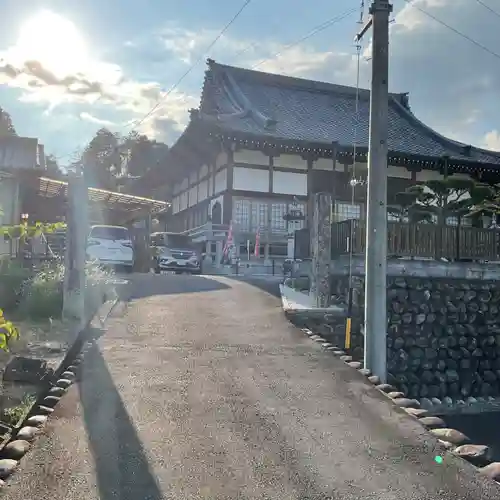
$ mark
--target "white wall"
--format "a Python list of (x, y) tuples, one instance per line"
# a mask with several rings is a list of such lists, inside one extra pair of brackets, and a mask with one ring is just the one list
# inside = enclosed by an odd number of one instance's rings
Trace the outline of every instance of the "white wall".
[(203, 180), (205, 181), (201, 181), (198, 185), (198, 201), (202, 201), (206, 199), (208, 196), (208, 180)]
[(189, 207), (196, 205), (198, 201), (197, 192), (197, 186), (195, 186), (191, 188), (190, 187), (189, 192), (188, 203)]
[(207, 165), (202, 165), (199, 172), (199, 177), (200, 179), (208, 175), (209, 169)]
[(302, 195), (307, 195), (307, 173), (301, 173), (289, 172), (273, 171), (273, 192), (279, 194)]
[(196, 170), (190, 174), (189, 177), (189, 183), (192, 184), (196, 183), (198, 179), (198, 173)]
[(172, 213), (175, 214), (179, 212), (180, 208), (180, 198), (177, 196), (173, 198), (172, 203)]
[(244, 190), (262, 192), (269, 192), (269, 170), (262, 170), (243, 167), (233, 167), (233, 189), (240, 190)]
[(387, 173), (388, 177), (399, 178), (407, 179), (411, 179), (412, 176), (410, 170), (409, 172), (406, 168), (389, 165), (388, 168)]
[(220, 153), (219, 153), (216, 159), (215, 164), (217, 169), (222, 166), (225, 165), (227, 165), (228, 161), (228, 156), (226, 152), (222, 152)]
[(180, 198), (179, 211), (181, 211), (187, 208), (188, 204), (188, 194), (189, 193), (185, 192), (180, 195)]
[(227, 169), (224, 169), (216, 173), (215, 180), (215, 194), (216, 194), (227, 189)]
[(426, 182), (430, 180), (439, 180), (443, 179), (443, 177), (440, 173), (436, 171), (427, 170), (423, 170), (421, 171), (416, 173), (416, 178), (417, 182)]
[(258, 165), (269, 166), (270, 161), (268, 155), (264, 154), (260, 151), (254, 150), (246, 150), (238, 150), (233, 153), (233, 159), (234, 163), (242, 163)]
[(282, 154), (279, 156), (275, 157), (273, 163), (275, 168), (288, 168), (300, 170), (307, 170), (307, 161), (298, 155)]

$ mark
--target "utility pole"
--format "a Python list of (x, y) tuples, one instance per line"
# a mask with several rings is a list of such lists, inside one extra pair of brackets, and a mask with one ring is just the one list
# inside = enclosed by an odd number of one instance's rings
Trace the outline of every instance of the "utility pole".
[(388, 134), (388, 78), (389, 18), (392, 8), (388, 0), (373, 0), (370, 10), (371, 17), (367, 24), (356, 37), (358, 41), (371, 26), (373, 30), (372, 41), (372, 75), (370, 101), (367, 214), (365, 278), (365, 335), (364, 358), (365, 367), (371, 370), (373, 374), (378, 375), (382, 382), (386, 382), (386, 347), (387, 325), (386, 295), (387, 253), (387, 166), (388, 148), (387, 144)]

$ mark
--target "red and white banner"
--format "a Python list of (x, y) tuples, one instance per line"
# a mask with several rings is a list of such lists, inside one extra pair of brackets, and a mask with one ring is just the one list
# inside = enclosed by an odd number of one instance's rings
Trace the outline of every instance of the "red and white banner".
[(227, 238), (223, 251), (223, 255), (225, 255), (226, 256), (229, 252), (233, 245), (233, 229), (232, 222), (231, 220), (229, 227), (228, 235)]
[(259, 257), (260, 247), (260, 228), (258, 228), (256, 233), (256, 237), (254, 253), (255, 257)]

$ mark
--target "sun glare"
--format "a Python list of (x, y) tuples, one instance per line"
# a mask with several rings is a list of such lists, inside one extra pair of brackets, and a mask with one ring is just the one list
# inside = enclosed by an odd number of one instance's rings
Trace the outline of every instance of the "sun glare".
[(45, 67), (59, 76), (64, 76), (82, 69), (88, 61), (88, 53), (84, 40), (73, 23), (63, 17), (51, 12), (45, 11), (26, 21), (21, 27), (15, 50), (26, 60), (37, 60)]

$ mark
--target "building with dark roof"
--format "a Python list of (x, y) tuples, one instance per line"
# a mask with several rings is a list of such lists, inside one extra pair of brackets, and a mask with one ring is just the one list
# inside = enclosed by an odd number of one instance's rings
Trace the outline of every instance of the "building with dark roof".
[[(305, 225), (311, 214), (307, 207), (312, 193), (327, 190), (333, 193), (335, 201), (334, 214), (337, 219), (364, 218), (366, 191), (363, 182), (367, 175), (367, 160), (369, 129), (369, 90), (359, 89), (358, 113), (356, 115), (356, 88), (266, 73), (223, 65), (209, 59), (199, 108), (191, 111), (190, 123), (175, 145), (171, 148), (167, 175), (172, 184), (172, 213), (168, 222), (169, 230), (183, 231), (203, 227), (207, 223), (228, 225), (232, 222), (235, 241), (245, 247), (247, 240), (254, 242), (256, 232), (260, 229), (261, 255), (268, 257), (286, 256), (288, 222), (283, 218), (293, 208), (301, 210), (307, 217), (296, 226)], [(388, 196), (393, 196), (411, 184), (448, 175), (473, 177), (486, 181), (500, 181), (500, 154), (457, 142), (443, 136), (420, 121), (410, 110), (408, 93), (389, 95)], [(354, 175), (362, 186), (356, 188), (354, 203), (350, 183)], [(200, 240), (210, 240), (212, 233), (197, 229), (196, 234)]]

